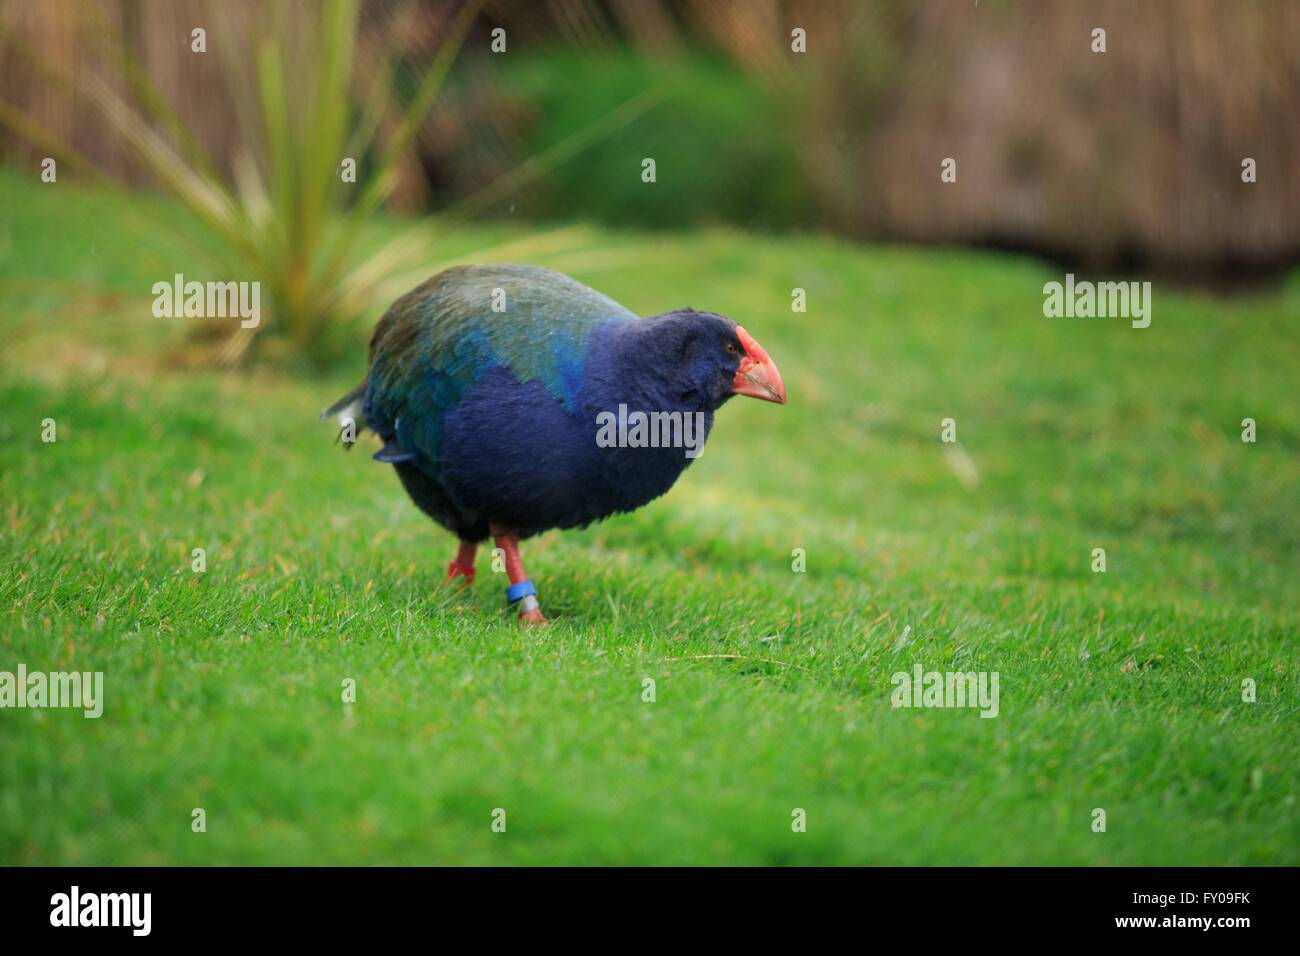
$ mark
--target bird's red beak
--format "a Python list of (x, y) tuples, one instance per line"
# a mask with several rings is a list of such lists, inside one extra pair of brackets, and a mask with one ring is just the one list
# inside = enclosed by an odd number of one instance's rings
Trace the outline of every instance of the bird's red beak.
[(760, 344), (749, 335), (743, 327), (736, 325), (736, 333), (746, 352), (740, 363), (733, 381), (732, 393), (751, 397), (786, 405), (786, 394), (780, 374), (775, 364)]

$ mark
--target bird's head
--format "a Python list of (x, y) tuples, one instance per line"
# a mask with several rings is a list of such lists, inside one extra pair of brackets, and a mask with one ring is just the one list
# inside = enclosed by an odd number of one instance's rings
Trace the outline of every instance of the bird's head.
[(743, 395), (781, 404), (786, 404), (786, 394), (779, 371), (767, 352), (744, 328), (725, 316), (686, 308), (665, 314), (653, 320), (661, 324), (654, 337), (658, 348), (666, 352), (673, 386), (686, 404), (712, 410), (718, 408), (733, 395)]

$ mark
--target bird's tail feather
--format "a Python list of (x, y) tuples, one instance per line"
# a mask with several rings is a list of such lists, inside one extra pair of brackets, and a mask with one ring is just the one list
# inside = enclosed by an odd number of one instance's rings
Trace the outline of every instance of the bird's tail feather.
[[(363, 381), (328, 408), (319, 417), (324, 420), (334, 416), (338, 417), (340, 429), (336, 442), (342, 441), (345, 450), (350, 450), (355, 441), (355, 436), (365, 429), (363, 413), (363, 397), (367, 383)], [(352, 431), (350, 440), (342, 440)]]

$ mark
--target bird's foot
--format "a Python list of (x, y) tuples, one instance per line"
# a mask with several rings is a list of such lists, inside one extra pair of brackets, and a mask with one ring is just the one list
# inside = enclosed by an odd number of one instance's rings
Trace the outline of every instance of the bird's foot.
[(453, 582), (458, 578), (464, 578), (464, 584), (469, 585), (473, 584), (476, 572), (476, 568), (472, 565), (466, 566), (455, 560), (449, 563), (444, 584), (449, 584)]
[(518, 617), (519, 625), (528, 626), (546, 626), (550, 623), (543, 615), (539, 608), (532, 608), (521, 612)]
[(464, 584), (469, 585), (473, 583), (475, 578), (475, 558), (477, 547), (475, 542), (461, 540), (455, 558), (449, 563), (444, 584), (450, 584), (458, 578), (464, 577)]
[(536, 596), (536, 588), (530, 580), (525, 579), (514, 583), (507, 590), (507, 598), (512, 607), (517, 607), (519, 612), (518, 619), (521, 624), (528, 625), (544, 625), (548, 623), (546, 619), (541, 612), (539, 603)]

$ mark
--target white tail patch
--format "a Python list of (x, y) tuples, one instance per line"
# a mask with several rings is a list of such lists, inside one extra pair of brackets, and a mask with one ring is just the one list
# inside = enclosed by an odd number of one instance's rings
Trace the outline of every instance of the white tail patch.
[(359, 398), (351, 402), (337, 411), (337, 417), (340, 427), (344, 426), (348, 420), (359, 423), (362, 410), (362, 402)]

